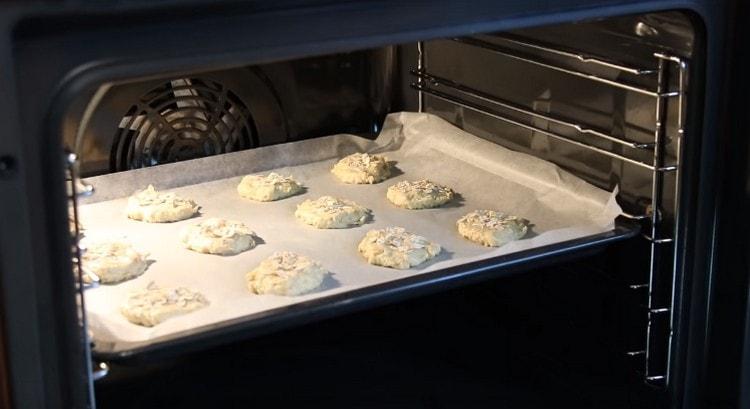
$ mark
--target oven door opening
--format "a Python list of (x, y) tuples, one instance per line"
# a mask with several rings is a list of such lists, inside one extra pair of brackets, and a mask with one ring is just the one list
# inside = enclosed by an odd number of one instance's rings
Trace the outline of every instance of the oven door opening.
[(254, 397), (269, 403), (284, 393), (279, 386), (290, 381), (300, 393), (288, 397), (289, 406), (316, 398), (336, 406), (357, 400), (407, 407), (466, 403), (564, 407), (657, 405), (670, 381), (676, 286), (680, 278), (680, 192), (694, 34), (689, 18), (675, 11), (494, 33), (478, 34), (209, 71), (137, 76), (100, 83), (71, 104), (62, 134), (66, 149), (73, 276), (78, 290), (83, 344), (101, 408), (137, 407), (156, 402), (185, 405), (215, 402), (215, 390), (225, 390), (226, 405)]

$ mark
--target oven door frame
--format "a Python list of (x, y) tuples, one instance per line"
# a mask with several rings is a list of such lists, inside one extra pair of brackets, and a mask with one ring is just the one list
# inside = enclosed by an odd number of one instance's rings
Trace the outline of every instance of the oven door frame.
[(720, 172), (725, 176), (717, 186), (716, 211), (713, 215), (717, 231), (713, 245), (714, 255), (710, 281), (706, 283), (707, 322), (703, 332), (696, 335), (706, 339), (701, 361), (704, 366), (703, 371), (692, 378), (693, 385), (704, 388), (703, 395), (698, 397), (704, 407), (750, 409), (750, 265), (748, 232), (750, 228), (750, 216), (747, 211), (750, 207), (750, 140), (748, 136), (746, 123), (738, 118), (746, 118), (750, 111), (747, 105), (747, 96), (750, 91), (750, 79), (746, 74), (750, 68), (750, 52), (746, 45), (750, 39), (750, 28), (746, 24), (750, 19), (750, 4), (740, 1), (735, 4), (731, 13), (736, 18), (730, 26), (729, 43), (726, 49), (726, 80), (724, 84), (727, 88), (724, 108), (720, 121), (727, 136), (721, 140), (721, 160), (716, 162), (722, 168)]
[[(61, 204), (66, 199), (59, 132), (68, 102), (92, 85), (109, 79), (130, 77), (135, 66), (143, 76), (182, 71), (228, 67), (486, 31), (496, 31), (643, 12), (680, 9), (692, 13), (706, 37), (704, 71), (696, 70), (704, 88), (694, 87), (695, 98), (704, 102), (690, 106), (703, 121), (695, 135), (719, 135), (716, 119), (724, 89), (716, 86), (723, 72), (721, 54), (730, 2), (649, 0), (613, 3), (605, 0), (561, 0), (553, 5), (523, 2), (478, 1), (468, 7), (445, 0), (411, 2), (382, 1), (333, 3), (322, 1), (298, 1), (204, 4), (171, 1), (151, 6), (140, 3), (111, 7), (95, 4), (61, 7), (15, 4), (0, 12), (0, 26), (5, 40), (0, 47), (0, 66), (12, 67), (8, 80), (0, 84), (0, 103), (6, 134), (0, 141), (0, 194), (19, 199), (2, 202), (0, 210), (6, 217), (0, 237), (0, 301), (6, 314), (5, 330), (14, 402), (19, 408), (84, 407), (89, 392), (85, 386), (85, 368), (81, 368), (82, 347), (74, 328), (76, 320), (75, 287), (70, 277), (68, 217)], [(701, 370), (702, 338), (696, 339), (695, 328), (706, 328), (704, 307), (689, 300), (708, 293), (700, 284), (710, 280), (713, 253), (709, 238), (714, 237), (712, 193), (721, 177), (718, 168), (703, 166), (688, 175), (693, 183), (681, 194), (693, 204), (685, 209), (690, 235), (683, 253), (684, 281), (680, 287), (683, 313), (675, 330), (686, 335), (677, 338), (675, 354), (674, 387), (670, 389), (675, 407), (694, 400), (697, 389), (684, 387)], [(694, 143), (686, 155), (694, 166), (717, 156), (717, 143)], [(389, 24), (372, 26), (373, 16)], [(192, 42), (189, 51), (183, 46), (186, 38)], [(195, 36), (197, 23), (205, 30)], [(164, 14), (174, 18), (165, 23)], [(157, 34), (161, 44), (153, 42)]]

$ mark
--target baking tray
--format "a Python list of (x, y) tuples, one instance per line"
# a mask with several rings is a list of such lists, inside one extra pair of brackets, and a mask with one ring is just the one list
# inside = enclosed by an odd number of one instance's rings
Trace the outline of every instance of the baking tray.
[[(148, 253), (154, 262), (141, 277), (116, 285), (103, 286), (86, 292), (86, 309), (95, 344), (94, 354), (103, 359), (141, 358), (204, 347), (229, 340), (253, 336), (277, 328), (324, 317), (470, 280), (505, 274), (566, 255), (579, 256), (586, 250), (637, 234), (636, 225), (614, 224), (620, 209), (614, 199), (615, 193), (603, 191), (538, 158), (514, 152), (467, 133), (430, 114), (400, 113), (389, 115), (379, 136), (374, 141), (351, 135), (339, 135), (91, 178), (97, 192), (81, 204), (80, 213), (88, 239), (123, 236)], [(243, 275), (274, 251), (288, 249), (319, 259), (332, 273), (319, 291), (298, 297), (262, 296), (248, 293)], [(409, 270), (395, 270), (366, 264), (355, 248), (367, 230), (397, 225), (441, 243), (444, 253), (428, 263)], [(128, 322), (117, 311), (129, 291), (143, 287), (152, 281), (161, 286), (186, 286), (203, 292), (212, 304), (208, 307), (147, 329)], [(248, 252), (226, 257), (196, 253), (182, 248), (177, 238), (182, 227), (206, 217), (222, 217), (245, 221), (264, 242)], [(455, 231), (455, 221), (463, 214), (479, 208), (495, 208), (527, 218), (533, 225), (530, 234), (524, 239), (499, 248), (489, 249), (464, 240)], [(128, 220), (123, 213), (128, 194), (151, 183), (161, 190), (170, 189), (201, 204), (201, 215), (189, 220), (165, 224), (151, 224)], [(299, 201), (328, 194), (354, 200), (373, 210), (374, 218), (367, 224), (351, 229), (319, 230), (298, 222), (292, 214)], [(399, 180), (425, 178), (454, 187), (459, 197), (446, 207), (424, 210), (401, 210), (385, 200), (386, 188)], [(382, 153), (395, 162), (396, 171), (392, 178), (377, 185), (348, 185), (338, 182), (328, 171), (339, 157), (358, 151)], [(240, 198), (234, 189), (244, 174), (270, 171), (293, 174), (305, 187), (304, 193), (278, 202), (260, 203)]]

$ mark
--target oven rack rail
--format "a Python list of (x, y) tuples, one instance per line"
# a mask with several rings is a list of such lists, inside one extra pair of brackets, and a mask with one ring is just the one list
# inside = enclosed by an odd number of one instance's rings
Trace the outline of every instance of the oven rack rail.
[[(632, 357), (643, 357), (643, 378), (647, 384), (663, 387), (669, 384), (675, 316), (674, 307), (678, 268), (676, 264), (676, 247), (669, 248), (670, 243), (676, 242), (680, 215), (679, 200), (674, 200), (674, 223), (667, 225), (663, 219), (664, 178), (667, 173), (675, 176), (675, 198), (679, 198), (680, 166), (684, 133), (686, 86), (688, 68), (687, 61), (679, 57), (662, 53), (654, 53), (655, 68), (634, 67), (604, 58), (572, 50), (567, 50), (527, 40), (513, 35), (505, 34), (498, 37), (516, 47), (544, 54), (571, 59), (577, 62), (621, 71), (635, 76), (646, 76), (656, 81), (656, 87), (652, 89), (620, 81), (612, 80), (579, 70), (561, 66), (516, 49), (470, 37), (452, 38), (452, 41), (497, 55), (613, 87), (655, 98), (653, 141), (643, 143), (612, 135), (600, 129), (552, 114), (539, 112), (453, 80), (432, 74), (427, 68), (424, 42), (417, 42), (417, 66), (409, 72), (417, 79), (410, 86), (418, 92), (419, 112), (425, 112), (426, 95), (557, 140), (652, 171), (651, 208), (640, 214), (622, 214), (628, 218), (649, 223), (646, 234), (642, 236), (651, 243), (648, 282), (632, 284), (630, 288), (634, 290), (647, 290), (647, 319), (644, 349), (626, 353)], [(653, 158), (651, 162), (644, 162), (604, 148), (509, 117), (496, 109), (490, 108), (474, 101), (517, 113), (531, 119), (539, 119), (574, 130), (578, 133), (623, 146), (627, 149), (649, 153)], [(665, 124), (667, 99), (674, 99), (677, 104), (677, 151), (674, 163), (665, 163), (667, 131)], [(670, 273), (669, 289), (670, 295), (668, 305), (658, 305), (654, 295), (657, 276), (663, 273), (659, 267), (665, 259)], [(668, 314), (667, 340), (656, 339), (654, 328), (657, 324), (657, 318)], [(656, 343), (666, 344), (666, 356), (662, 365), (657, 365), (652, 354)], [(677, 89), (670, 89), (669, 76), (673, 65), (677, 71)]]
[[(78, 176), (78, 158), (76, 154), (67, 151), (64, 156), (66, 187), (68, 204), (72, 270), (74, 275), (78, 313), (79, 334), (83, 348), (84, 368), (87, 368), (87, 379), (89, 395), (87, 397), (89, 408), (96, 409), (94, 394), (93, 382), (106, 376), (109, 371), (109, 366), (103, 362), (94, 364), (92, 357), (92, 343), (88, 328), (88, 323), (86, 315), (84, 291), (97, 287), (100, 283), (99, 277), (89, 271), (84, 271), (82, 264), (82, 257), (86, 249), (80, 245), (82, 230), (78, 210), (78, 198), (92, 195), (94, 191), (93, 186), (85, 183)], [(88, 280), (83, 280), (85, 275)]]

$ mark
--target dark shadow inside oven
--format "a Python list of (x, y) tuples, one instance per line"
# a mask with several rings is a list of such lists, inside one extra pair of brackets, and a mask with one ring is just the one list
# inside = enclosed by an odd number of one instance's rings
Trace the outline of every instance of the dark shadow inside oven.
[(641, 342), (637, 330), (644, 322), (638, 311), (639, 297), (626, 287), (634, 260), (624, 260), (643, 250), (633, 242), (620, 244), (599, 255), (513, 277), (491, 281), (317, 323), (158, 364), (113, 367), (112, 375), (97, 383), (97, 397), (102, 408), (178, 407), (183, 408), (223, 407), (430, 408), (649, 408), (662, 406), (656, 390), (645, 387), (637, 373), (638, 363), (625, 353)]

